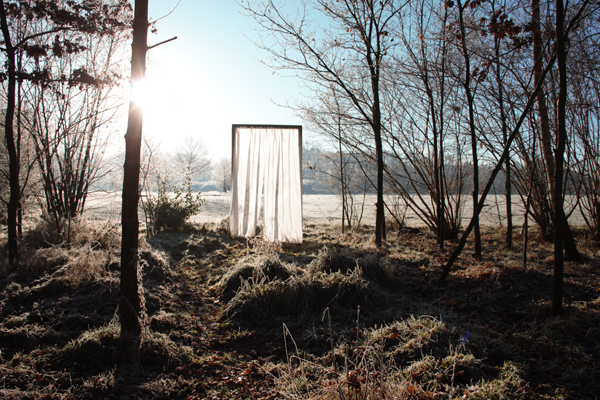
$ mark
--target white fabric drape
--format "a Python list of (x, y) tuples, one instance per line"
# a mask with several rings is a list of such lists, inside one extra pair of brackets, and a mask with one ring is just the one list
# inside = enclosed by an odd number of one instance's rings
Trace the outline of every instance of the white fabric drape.
[(261, 194), (264, 199), (264, 235), (265, 240), (298, 243), (302, 242), (302, 194), (300, 148), (300, 133), (298, 128), (237, 128), (233, 134), (232, 195), (230, 221), (232, 235), (249, 237), (254, 236), (261, 206)]

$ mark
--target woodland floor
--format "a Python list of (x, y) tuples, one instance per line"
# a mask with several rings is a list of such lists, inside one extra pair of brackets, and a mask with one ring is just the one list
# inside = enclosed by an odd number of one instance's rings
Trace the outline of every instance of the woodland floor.
[(444, 261), (455, 244), (450, 242), (440, 251), (431, 232), (389, 233), (389, 242), (379, 251), (374, 244), (370, 227), (342, 234), (339, 225), (305, 225), (305, 239), (302, 245), (280, 245), (231, 239), (223, 226), (195, 227), (187, 233), (161, 234), (142, 242), (141, 260), (147, 322), (141, 345), (136, 351), (120, 340), (117, 310), (119, 292), (118, 233), (113, 225), (81, 227), (70, 239), (78, 244), (61, 247), (48, 226), (39, 226), (26, 236), (22, 266), (11, 272), (3, 259), (0, 274), (0, 398), (7, 399), (167, 399), (228, 398), (411, 399), (490, 398), (505, 399), (597, 399), (600, 395), (600, 246), (587, 240), (583, 232), (576, 232), (580, 249), (587, 261), (583, 264), (565, 263), (565, 308), (563, 317), (551, 316), (552, 245), (531, 234), (526, 268), (522, 259), (523, 238), (516, 231), (514, 251), (504, 248), (502, 229), (484, 229), (484, 260), (475, 262), (468, 247), (444, 286), (436, 284)]

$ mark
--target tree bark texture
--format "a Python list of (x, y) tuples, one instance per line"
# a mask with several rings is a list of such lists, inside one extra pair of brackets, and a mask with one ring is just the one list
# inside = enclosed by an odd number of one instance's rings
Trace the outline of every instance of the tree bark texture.
[(564, 5), (563, 0), (556, 0), (556, 49), (559, 74), (559, 92), (557, 104), (557, 113), (556, 117), (557, 133), (557, 143), (555, 155), (554, 188), (554, 213), (555, 225), (554, 248), (554, 279), (552, 303), (552, 310), (554, 315), (558, 315), (562, 313), (563, 290), (563, 275), (564, 261), (563, 250), (565, 233), (563, 228), (567, 228), (567, 222), (564, 213), (564, 202), (562, 190), (563, 182), (564, 155), (567, 137), (566, 128), (566, 109), (567, 87), (566, 64), (566, 50), (564, 32)]
[(383, 180), (384, 170), (383, 149), (381, 132), (382, 128), (381, 123), (380, 94), (380, 87), (379, 83), (381, 56), (377, 47), (374, 54), (370, 44), (370, 40), (365, 40), (367, 50), (366, 56), (371, 76), (371, 83), (373, 96), (372, 115), (372, 127), (374, 135), (376, 151), (377, 181), (376, 188), (377, 192), (376, 215), (376, 246), (379, 247), (386, 241), (385, 218), (385, 207), (383, 193)]
[[(496, 71), (496, 80), (498, 87), (498, 103), (500, 111), (501, 125), (504, 145), (507, 143), (508, 137), (508, 132), (507, 119), (504, 102), (504, 93), (501, 73), (500, 56), (500, 40), (496, 38), (495, 43)], [(511, 173), (510, 154), (506, 157), (505, 168), (505, 193), (506, 205), (507, 227), (505, 242), (508, 249), (512, 249), (512, 232), (513, 228), (512, 213), (512, 200), (511, 195), (512, 191), (511, 182)]]
[[(542, 90), (538, 93), (537, 100), (540, 123), (540, 135), (541, 145), (553, 212), (555, 238), (558, 233), (564, 243), (560, 246), (566, 251), (566, 260), (581, 262), (581, 257), (577, 249), (575, 241), (565, 216), (563, 206), (557, 211), (557, 194), (562, 200), (563, 179), (561, 175), (561, 186), (556, 187), (556, 165), (559, 161), (558, 156), (560, 141), (558, 137), (561, 133), (557, 132), (557, 150), (553, 153), (552, 144), (552, 136), (550, 131), (548, 110), (545, 93), (542, 85)], [(540, 7), (539, 0), (532, 0), (533, 57), (534, 69), (534, 85), (537, 86), (539, 82), (543, 80), (541, 76), (543, 56), (540, 17)], [(564, 161), (564, 148), (560, 157)], [(561, 24), (564, 29), (564, 15)], [(558, 115), (561, 111), (557, 111), (557, 123), (558, 123)], [(564, 47), (564, 31), (562, 38)], [(580, 10), (586, 7), (584, 3)], [(559, 65), (559, 80), (561, 79)], [(557, 10), (557, 23), (559, 18)], [(566, 92), (564, 101), (566, 105)], [(559, 104), (561, 94), (559, 92)], [(561, 129), (557, 124), (557, 130)], [(565, 84), (567, 78), (565, 74)], [(566, 127), (564, 133), (566, 136)]]
[[(463, 84), (467, 98), (469, 118), (469, 124), (471, 140), (473, 181), (473, 190), (472, 194), (473, 210), (476, 210), (479, 199), (479, 176), (477, 146), (477, 135), (475, 126), (474, 103), (473, 94), (471, 86), (471, 80), (470, 57), (466, 43), (466, 30), (464, 20), (464, 9), (467, 7), (459, 0), (458, 3), (462, 50), (465, 63), (465, 80)], [(478, 213), (474, 212), (473, 217), (475, 239), (474, 248), (474, 257), (477, 261), (482, 259), (482, 252), (480, 226)]]
[(8, 247), (9, 264), (14, 265), (18, 262), (18, 212), (20, 201), (20, 163), (15, 142), (14, 129), (15, 102), (16, 100), (16, 53), (10, 35), (4, 1), (0, 1), (0, 25), (4, 39), (4, 45), (6, 54), (7, 78), (6, 108), (5, 123), (5, 138), (9, 161), (9, 190), (10, 188), (9, 201), (7, 207)]
[[(143, 110), (139, 105), (130, 100), (127, 132), (125, 137), (126, 145), (122, 199), (122, 235), (121, 258), (121, 278), (120, 287), (121, 291), (120, 310), (121, 336), (126, 335), (140, 336), (142, 326), (141, 321), (142, 301), (139, 287), (140, 283), (138, 275), (138, 245), (139, 225), (138, 214), (139, 192), (140, 159), (143, 119)], [(148, 16), (148, 0), (135, 0), (131, 69), (131, 86), (138, 84), (145, 78), (147, 44)]]
[[(549, 190), (552, 204), (554, 205), (555, 199), (554, 181), (553, 177), (555, 169), (554, 162), (554, 157), (552, 147), (552, 136), (550, 130), (548, 110), (545, 91), (542, 85), (542, 90), (538, 91), (537, 101), (540, 129), (540, 133), (541, 147)], [(532, 28), (533, 48), (534, 84), (536, 87), (541, 80), (543, 59), (541, 27), (540, 16), (540, 0), (532, 0), (531, 6), (532, 10)]]

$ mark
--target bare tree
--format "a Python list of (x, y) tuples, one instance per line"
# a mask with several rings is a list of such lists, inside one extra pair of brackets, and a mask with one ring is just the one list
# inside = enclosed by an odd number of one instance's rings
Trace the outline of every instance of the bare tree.
[[(569, 124), (574, 134), (574, 142), (571, 149), (573, 160), (570, 164), (573, 173), (569, 175), (570, 185), (573, 189), (578, 199), (577, 205), (594, 240), (600, 242), (600, 101), (600, 88), (596, 85), (588, 85), (584, 79), (571, 79), (571, 92), (577, 103), (572, 105), (569, 114)], [(600, 70), (597, 65), (598, 60), (591, 57), (586, 57), (589, 67), (586, 72), (586, 76), (590, 77), (596, 75), (596, 80)]]
[(218, 160), (212, 169), (213, 177), (222, 187), (223, 193), (228, 192), (231, 188), (231, 169), (232, 167), (231, 162), (231, 158), (224, 157)]
[[(93, 35), (83, 41), (85, 49), (76, 54), (68, 54), (57, 60), (48, 60), (44, 68), (53, 73), (54, 79), (46, 84), (33, 86), (29, 98), (32, 108), (31, 116), (27, 122), (27, 128), (34, 140), (39, 170), (41, 174), (46, 201), (45, 212), (54, 218), (57, 229), (61, 230), (61, 219), (70, 219), (83, 214), (88, 193), (91, 187), (111, 169), (105, 167), (104, 155), (111, 133), (110, 125), (122, 100), (113, 94), (121, 75), (119, 60), (124, 49), (125, 29), (108, 36)], [(78, 80), (61, 78), (79, 76)]]
[[(496, 162), (502, 149), (507, 142), (509, 133), (517, 120), (516, 116), (522, 108), (526, 99), (523, 94), (530, 90), (527, 83), (522, 85), (531, 69), (527, 62), (531, 59), (525, 55), (530, 45), (528, 32), (529, 20), (518, 2), (501, 0), (492, 0), (484, 2), (466, 2), (463, 8), (463, 28), (460, 32), (469, 30), (477, 35), (470, 35), (471, 42), (466, 50), (463, 35), (459, 33), (463, 58), (468, 57), (473, 61), (470, 66), (471, 71), (469, 79), (477, 91), (472, 91), (472, 100), (469, 109), (469, 130), (471, 134), (471, 144), (473, 144), (473, 131), (477, 132), (476, 140), (479, 145), (472, 151), (476, 153), (480, 151), (483, 164), (492, 164)], [(506, 159), (503, 169), (504, 191), (506, 202), (506, 243), (509, 249), (512, 245), (512, 167), (514, 158), (511, 153)], [(520, 141), (521, 133), (515, 140)], [(529, 156), (526, 151), (522, 155)]]
[[(457, 36), (463, 56), (464, 66), (464, 80), (462, 80), (462, 84), (466, 98), (468, 110), (468, 121), (471, 146), (472, 168), (472, 173), (473, 185), (472, 190), (473, 210), (476, 209), (479, 199), (479, 183), (478, 138), (475, 119), (474, 93), (477, 82), (473, 80), (472, 61), (472, 54), (467, 43), (469, 41), (465, 20), (465, 9), (470, 8), (470, 1), (465, 1), (457, 0), (458, 18), (459, 33)], [(481, 261), (482, 255), (480, 226), (478, 215), (474, 212), (473, 217), (475, 241), (474, 247), (474, 258)]]
[[(514, 59), (520, 48), (525, 46), (525, 40), (515, 40), (523, 29), (508, 18), (506, 13), (507, 1), (497, 2), (492, 0), (490, 5), (494, 21), (488, 25), (489, 30), (493, 37), (493, 79), (491, 84), (493, 96), (499, 111), (501, 138), (502, 145), (507, 144), (509, 131), (509, 113), (514, 110), (510, 93), (510, 83), (505, 83), (512, 72), (510, 67), (517, 64)], [(505, 242), (508, 249), (512, 249), (513, 245), (512, 191), (512, 175), (511, 158), (510, 153), (506, 159), (504, 167), (504, 176), (505, 180), (504, 193), (506, 205), (506, 231)], [(506, 54), (515, 54), (510, 56), (509, 62), (504, 61)], [(513, 39), (514, 46), (507, 45), (508, 39)]]
[(183, 176), (188, 176), (192, 179), (199, 177), (203, 172), (206, 173), (210, 168), (212, 161), (210, 157), (208, 148), (199, 136), (189, 135), (185, 137), (184, 142), (177, 145), (171, 157), (177, 173), (179, 173)]
[[(539, 115), (541, 146), (546, 173), (550, 196), (553, 198), (554, 194), (554, 183), (551, 177), (554, 173), (554, 156), (552, 152), (552, 138), (550, 128), (550, 120), (548, 110), (546, 91), (544, 86), (537, 96), (537, 111)], [(536, 85), (541, 82), (541, 74), (543, 67), (543, 40), (541, 27), (540, 10), (540, 0), (531, 0), (532, 20), (533, 54), (534, 84)]]
[[(361, 151), (360, 147), (350, 144), (348, 138), (355, 136), (349, 132), (356, 128), (356, 123), (352, 121), (348, 114), (348, 110), (342, 107), (343, 100), (338, 97), (336, 90), (331, 90), (330, 95), (325, 97), (316, 105), (302, 107), (298, 114), (307, 122), (313, 131), (321, 134), (331, 139), (332, 151), (319, 151), (325, 163), (325, 168), (309, 164), (309, 169), (318, 174), (319, 178), (331, 181), (333, 186), (341, 198), (342, 232), (344, 234), (346, 225), (351, 229), (355, 215), (354, 204), (354, 193), (361, 190), (358, 186), (359, 181), (366, 185), (368, 179), (359, 177), (356, 173), (356, 163), (361, 162), (361, 158), (352, 155), (356, 150)], [(367, 187), (362, 192), (366, 193)]]
[[(374, 151), (374, 160), (377, 167), (376, 187), (377, 193), (376, 225), (375, 242), (379, 247), (385, 239), (385, 207), (383, 195), (384, 186), (384, 159), (382, 135), (381, 95), (386, 59), (395, 46), (390, 34), (395, 28), (397, 17), (405, 3), (393, 0), (378, 1), (374, 0), (344, 0), (340, 1), (324, 0), (314, 0), (308, 3), (313, 9), (308, 8), (306, 2), (296, 18), (286, 15), (283, 5), (276, 5), (270, 0), (256, 4), (243, 5), (249, 15), (266, 31), (266, 35), (256, 44), (270, 55), (268, 65), (277, 70), (295, 71), (315, 93), (315, 97), (327, 93), (333, 88), (352, 110), (351, 117), (360, 125), (368, 126), (370, 135), (363, 137), (363, 142)], [(327, 22), (328, 27), (311, 23), (307, 15), (312, 12), (317, 13)]]
[[(513, 130), (505, 144), (503, 151), (487, 182), (474, 212), (475, 215), (481, 212), (486, 197), (509, 152), (510, 146), (517, 136), (520, 128), (530, 112), (539, 92), (542, 88), (543, 83), (546, 76), (553, 67), (558, 57), (564, 57), (563, 64), (566, 59), (564, 52), (562, 56), (557, 49), (552, 55), (548, 63), (541, 73), (540, 78), (533, 91), (529, 93), (529, 97)], [(553, 293), (553, 311), (556, 313), (562, 309), (562, 285), (563, 237), (559, 237), (560, 243), (557, 247), (558, 242), (555, 235), (555, 283)], [(584, 0), (574, 12), (568, 23), (564, 20), (565, 15), (561, 13), (561, 17), (557, 17), (557, 26), (562, 30), (559, 35), (564, 35), (563, 40), (568, 37), (570, 32), (580, 21), (588, 5), (588, 1)], [(457, 247), (446, 264), (440, 278), (440, 282), (444, 282), (458, 256), (462, 251), (466, 242), (466, 239), (473, 229), (475, 218), (472, 218), (461, 238)], [(561, 200), (560, 207), (555, 207), (555, 216), (566, 225), (566, 218)], [(555, 184), (560, 183), (559, 188), (560, 194), (556, 193), (562, 200), (562, 171), (558, 170), (554, 175), (558, 174), (559, 180), (555, 180)], [(567, 143), (558, 143), (557, 153), (565, 150), (559, 146), (565, 146)], [(557, 114), (557, 123), (560, 123), (561, 116)], [(563, 161), (559, 155), (559, 160), (562, 167)], [(560, 254), (557, 258), (557, 248), (559, 249)], [(562, 233), (566, 233), (563, 225)], [(563, 21), (559, 21), (562, 17)], [(558, 300), (560, 296), (560, 303)]]
[[(62, 32), (72, 31), (87, 34), (97, 33), (102, 35), (111, 33), (115, 29), (123, 29), (126, 22), (119, 17), (124, 9), (129, 9), (130, 5), (126, 2), (109, 3), (80, 1), (35, 3), (31, 0), (8, 1), (0, 0), (0, 27), (3, 37), (3, 46), (1, 50), (5, 58), (7, 89), (7, 110), (5, 116), (5, 137), (9, 163), (9, 182), (10, 192), (7, 210), (9, 263), (14, 264), (18, 258), (17, 216), (19, 211), (22, 192), (20, 175), (21, 163), (18, 147), (20, 128), (15, 129), (15, 115), (18, 80), (27, 80), (33, 82), (42, 82), (48, 79), (48, 71), (39, 68), (39, 63), (31, 63), (28, 69), (18, 62), (19, 55), (24, 54), (35, 61), (45, 58), (60, 58), (67, 54), (81, 51), (83, 47), (77, 42), (61, 36)], [(35, 43), (43, 38), (54, 40), (47, 40), (45, 46)], [(70, 77), (84, 82), (83, 75)], [(27, 11), (35, 8), (36, 12)]]
[[(567, 105), (569, 88), (568, 63), (567, 57), (568, 51), (569, 32), (573, 26), (573, 22), (578, 20), (588, 5), (589, 0), (581, 1), (580, 8), (570, 22), (566, 17), (568, 11), (563, 0), (556, 0), (555, 49), (558, 68), (558, 96), (556, 104), (556, 146), (554, 154), (555, 160), (553, 182), (554, 180), (554, 219), (555, 225), (554, 250), (554, 279), (552, 309), (554, 315), (562, 314), (563, 309), (562, 305), (563, 297), (563, 282), (564, 258), (581, 261), (580, 256), (576, 248), (564, 209), (564, 199), (563, 186), (565, 171), (565, 154), (569, 137), (567, 130)], [(563, 249), (567, 252), (566, 257), (563, 253)]]
[(402, 50), (395, 53), (394, 73), (389, 76), (385, 94), (386, 98), (386, 110), (389, 128), (385, 136), (387, 151), (386, 177), (390, 188), (400, 195), (407, 206), (436, 234), (441, 249), (444, 245), (444, 240), (458, 235), (462, 211), (462, 197), (464, 187), (463, 146), (452, 127), (457, 126), (457, 107), (449, 101), (458, 96), (456, 83), (450, 79), (448, 66), (450, 62), (448, 24), (448, 6), (440, 10), (438, 2), (425, 0), (411, 2), (409, 8), (403, 15), (400, 31), (395, 33), (402, 44)]
[[(19, 203), (17, 211), (17, 234), (19, 238), (23, 236), (23, 215), (31, 200), (36, 199), (40, 189), (39, 184), (39, 174), (37, 168), (37, 158), (34, 143), (30, 136), (26, 126), (26, 122), (27, 116), (31, 114), (30, 104), (26, 100), (28, 94), (31, 90), (32, 85), (28, 85), (26, 81), (19, 80), (16, 85), (15, 118), (15, 125), (14, 129), (16, 138), (15, 146), (19, 163), (19, 184), (20, 190), (19, 199)], [(7, 142), (2, 140), (0, 146), (0, 188), (0, 200), (3, 205), (3, 223), (7, 224), (6, 207), (10, 200), (10, 171), (9, 154), (7, 148)], [(17, 53), (17, 65), (22, 66), (24, 56), (22, 53)], [(4, 118), (0, 124), (0, 128), (4, 134)]]

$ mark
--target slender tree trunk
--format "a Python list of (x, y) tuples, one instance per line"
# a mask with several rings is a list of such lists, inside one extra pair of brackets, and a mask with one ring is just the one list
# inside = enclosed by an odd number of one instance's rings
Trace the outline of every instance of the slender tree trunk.
[[(563, 241), (563, 246), (567, 260), (581, 262), (581, 256), (578, 251), (570, 228), (564, 215), (564, 210), (557, 213), (556, 206), (557, 199), (556, 196), (559, 191), (562, 199), (562, 186), (558, 188), (555, 187), (556, 183), (555, 174), (556, 174), (555, 155), (552, 149), (552, 137), (550, 132), (548, 110), (545, 94), (543, 88), (538, 94), (537, 100), (540, 123), (540, 134), (541, 145), (549, 190), (553, 212), (555, 234), (560, 230), (559, 236), (561, 236)], [(534, 82), (536, 86), (542, 80), (541, 76), (542, 66), (542, 43), (540, 17), (540, 9), (539, 0), (532, 0), (532, 20), (533, 42)], [(558, 214), (563, 214), (562, 220), (555, 219)], [(585, 8), (586, 2), (581, 9)], [(563, 17), (563, 27), (564, 25), (564, 15)], [(557, 137), (557, 147), (559, 141)], [(561, 176), (561, 185), (563, 180)], [(561, 133), (557, 132), (557, 136)], [(564, 157), (564, 151), (562, 157)]]
[(439, 188), (440, 206), (438, 220), (438, 228), (440, 232), (439, 237), (439, 242), (440, 250), (444, 249), (445, 234), (446, 230), (445, 203), (445, 172), (444, 149), (444, 115), (445, 93), (445, 79), (447, 52), (448, 44), (446, 34), (446, 26), (448, 15), (448, 9), (445, 7), (443, 22), (442, 54), (441, 67), (440, 101), (439, 112), (439, 159), (440, 157), (439, 166), (440, 170), (439, 179), (440, 179)]
[(441, 249), (443, 249), (442, 239), (443, 235), (442, 233), (443, 229), (443, 216), (441, 213), (441, 203), (442, 199), (440, 195), (441, 178), (440, 177), (439, 152), (438, 145), (438, 134), (435, 114), (434, 114), (432, 98), (430, 97), (429, 101), (430, 101), (432, 112), (433, 145), (434, 161), (434, 169), (435, 201), (437, 220), (437, 242)]
[(342, 145), (341, 118), (342, 117), (338, 116), (338, 146), (340, 157), (340, 177), (342, 196), (342, 235), (345, 231), (346, 205), (347, 205), (347, 190), (345, 181), (344, 170), (344, 162)]
[[(513, 230), (512, 207), (512, 190), (510, 157), (507, 157), (505, 164), (505, 192), (506, 204), (507, 226), (506, 238), (505, 239), (506, 247), (511, 250), (513, 246)], [(509, 136), (505, 132), (504, 139), (505, 144)]]
[[(20, 175), (21, 156), (22, 144), (22, 107), (23, 103), (22, 94), (22, 82), (16, 82), (16, 145), (17, 159), (19, 162), (19, 174)], [(23, 237), (23, 206), (22, 202), (23, 198), (23, 190), (26, 184), (20, 185), (19, 190), (19, 202), (17, 208), (17, 234), (20, 241)], [(22, 71), (22, 55), (14, 54), (17, 58), (16, 63), (16, 71)], [(20, 182), (21, 177), (19, 176), (19, 182)]]
[(528, 259), (528, 223), (529, 213), (531, 201), (532, 189), (533, 185), (531, 185), (529, 189), (526, 201), (525, 207), (524, 218), (523, 229), (524, 233), (523, 246), (523, 268), (527, 267)]
[[(554, 160), (554, 156), (552, 148), (552, 137), (550, 129), (548, 110), (545, 91), (542, 85), (542, 90), (538, 91), (537, 100), (538, 111), (540, 122), (540, 135), (541, 147), (549, 190), (553, 208), (555, 200), (554, 197), (555, 193), (553, 176), (555, 171)], [(540, 0), (532, 0), (531, 4), (532, 10), (533, 59), (534, 71), (534, 85), (537, 86), (541, 80), (543, 58), (540, 13)]]
[[(435, 103), (432, 91), (429, 85), (427, 66), (426, 64), (423, 69), (423, 81), (425, 85), (429, 103), (430, 111), (432, 119), (433, 143), (434, 169), (434, 178), (435, 192), (431, 194), (434, 198), (436, 210), (437, 238), (437, 242), (441, 249), (443, 249), (444, 235), (444, 226), (445, 228), (443, 210), (443, 194), (441, 172), (442, 168), (441, 163), (441, 135), (439, 134), (436, 114)], [(438, 147), (438, 137), (439, 139), (439, 143), (440, 147)], [(423, 58), (425, 61), (425, 56), (423, 53)], [(440, 115), (443, 113), (440, 110)]]
[(375, 142), (377, 161), (377, 206), (375, 224), (375, 245), (378, 247), (387, 240), (385, 229), (385, 205), (383, 199), (383, 146), (381, 142), (381, 124), (377, 124), (377, 128), (375, 130)]
[(482, 259), (481, 235), (480, 231), (479, 216), (475, 212), (479, 199), (479, 176), (477, 146), (477, 136), (475, 127), (474, 104), (473, 94), (471, 88), (471, 81), (470, 58), (467, 47), (466, 40), (466, 32), (463, 15), (465, 7), (460, 0), (458, 2), (460, 31), (462, 38), (461, 42), (465, 66), (465, 76), (464, 87), (467, 98), (469, 117), (469, 123), (471, 140), (473, 172), (473, 190), (472, 194), (474, 227), (475, 241), (474, 258), (478, 260)]
[(370, 49), (367, 53), (367, 58), (371, 73), (371, 82), (373, 94), (373, 119), (372, 128), (374, 132), (376, 151), (377, 179), (376, 230), (376, 246), (379, 248), (386, 239), (385, 222), (385, 207), (383, 195), (383, 178), (384, 170), (383, 149), (381, 131), (381, 115), (380, 104), (379, 81), (379, 66), (373, 61)]
[(564, 236), (564, 232), (568, 225), (564, 213), (564, 202), (562, 190), (563, 184), (563, 175), (564, 155), (567, 137), (566, 128), (566, 109), (567, 87), (566, 58), (566, 50), (564, 32), (564, 7), (563, 0), (556, 0), (556, 49), (559, 74), (559, 92), (557, 104), (557, 145), (555, 155), (554, 190), (554, 212), (555, 226), (554, 249), (554, 278), (552, 308), (554, 316), (562, 313), (563, 290), (563, 267), (564, 261), (563, 257)]
[(375, 133), (376, 145), (377, 178), (377, 197), (376, 220), (376, 246), (380, 247), (385, 240), (386, 242), (385, 220), (384, 209), (383, 186), (383, 170), (384, 170), (382, 142), (381, 135), (381, 126), (380, 123), (376, 125)]
[[(528, 238), (529, 240), (528, 229), (529, 215), (531, 203), (534, 187), (534, 183), (536, 167), (536, 163), (534, 161), (529, 168), (530, 176), (530, 183), (526, 200), (525, 206), (524, 221), (522, 230), (524, 234), (523, 245), (523, 266), (526, 267), (528, 262)], [(536, 141), (534, 135), (533, 142), (533, 147), (532, 152), (534, 155), (536, 151), (535, 148)]]
[[(443, 122), (443, 79), (442, 77), (441, 92), (440, 109), (436, 111), (436, 105), (432, 90), (429, 81), (429, 68), (423, 46), (421, 49), (421, 56), (423, 61), (423, 65), (420, 72), (422, 81), (424, 85), (429, 105), (429, 111), (431, 115), (431, 120), (433, 136), (432, 142), (434, 163), (433, 167), (435, 191), (431, 194), (432, 198), (435, 203), (436, 228), (437, 243), (442, 250), (444, 246), (444, 237), (445, 221), (443, 208), (444, 198), (442, 171), (443, 169), (443, 148), (442, 129), (441, 125)], [(440, 118), (440, 126), (438, 126), (437, 113), (439, 112)]]
[[(507, 117), (504, 105), (504, 94), (501, 74), (500, 57), (500, 40), (495, 38), (496, 75), (496, 79), (498, 87), (498, 98), (500, 113), (502, 134), (504, 144), (506, 144), (508, 137)], [(507, 227), (505, 242), (508, 249), (512, 249), (512, 231), (513, 227), (512, 214), (512, 202), (511, 195), (512, 191), (511, 184), (511, 174), (510, 155), (508, 155), (505, 164), (505, 197), (506, 205)]]
[(440, 206), (438, 221), (439, 230), (440, 230), (439, 241), (439, 245), (440, 251), (444, 249), (445, 234), (446, 232), (447, 226), (445, 214), (445, 177), (444, 154), (443, 131), (443, 114), (440, 117), (439, 153), (440, 163), (440, 184), (439, 188)]
[[(443, 196), (441, 187), (442, 185), (440, 157), (441, 150), (438, 146), (438, 136), (440, 147), (442, 140), (438, 130), (437, 113), (434, 96), (429, 81), (429, 67), (424, 45), (420, 47), (421, 52), (422, 64), (420, 73), (426, 92), (429, 104), (429, 111), (431, 114), (431, 119), (433, 138), (432, 142), (434, 163), (433, 167), (435, 191), (431, 194), (432, 198), (435, 203), (435, 209), (437, 230), (436, 234), (437, 238), (437, 242), (442, 250), (443, 246), (444, 217), (442, 209)], [(441, 120), (443, 113), (443, 83), (442, 81), (440, 108), (439, 112)], [(424, 36), (425, 34), (421, 28), (419, 35)], [(422, 9), (421, 16), (422, 18), (425, 14)], [(418, 26), (422, 28), (422, 22)]]
[[(143, 118), (143, 109), (131, 100), (129, 108), (128, 126), (125, 138), (126, 142), (126, 153), (124, 171), (122, 214), (121, 280), (120, 286), (121, 292), (120, 308), (121, 336), (128, 335), (139, 337), (141, 330), (141, 298), (138, 273), (138, 242), (139, 228), (138, 213), (139, 191), (140, 158)], [(148, 14), (148, 0), (135, 0), (131, 70), (131, 86), (138, 84), (145, 78), (147, 44)]]
[(18, 212), (20, 201), (20, 163), (15, 142), (14, 122), (16, 93), (16, 52), (11, 40), (5, 8), (4, 0), (0, 1), (0, 26), (3, 34), (6, 57), (7, 75), (7, 83), (5, 125), (5, 138), (9, 161), (9, 187), (10, 191), (7, 209), (8, 245), (9, 264), (14, 265), (18, 262)]

